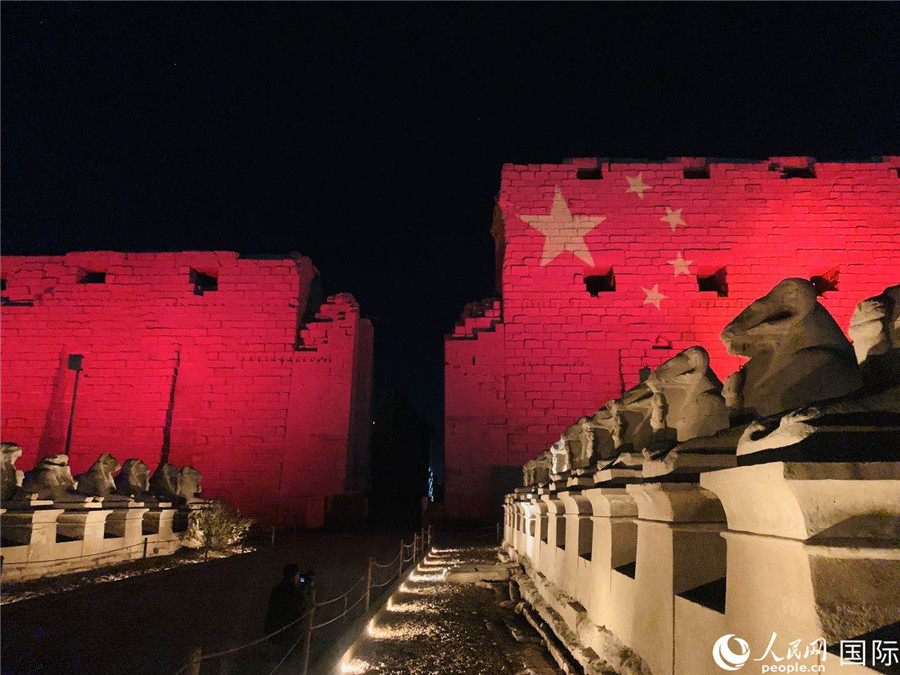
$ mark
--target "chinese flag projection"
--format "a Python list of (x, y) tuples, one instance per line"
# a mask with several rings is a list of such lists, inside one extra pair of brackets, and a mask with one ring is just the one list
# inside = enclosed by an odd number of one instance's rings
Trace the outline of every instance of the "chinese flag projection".
[[(40, 456), (64, 452), (71, 419), (70, 462), (73, 474), (84, 471), (105, 451), (119, 459), (140, 458), (153, 471), (161, 461), (196, 467), (203, 475), (203, 496), (223, 498), (265, 522), (319, 525), (334, 497), (359, 489), (366, 476), (371, 399), (372, 327), (349, 294), (321, 297), (317, 272), (309, 258), (294, 256), (255, 258), (228, 252), (142, 253), (89, 252), (50, 257), (4, 257), (2, 261), (2, 440), (19, 444), (25, 450), (17, 466), (29, 470)], [(72, 355), (80, 355), (81, 372), (71, 369)], [(78, 388), (74, 413), (72, 403), (77, 374)]]
[(722, 380), (739, 366), (738, 358), (727, 355), (718, 335), (729, 320), (787, 276), (813, 280), (824, 305), (846, 331), (855, 304), (900, 281), (900, 157), (885, 157), (867, 162), (819, 163), (807, 157), (775, 157), (763, 162), (682, 158), (658, 162), (575, 160), (562, 164), (504, 165), (492, 230), (497, 248), (497, 298), (471, 304), (445, 343), (445, 472), (447, 512), (455, 517), (487, 517), (498, 513), (501, 497), (521, 480), (520, 466), (553, 443), (565, 428), (639, 381), (641, 368), (653, 368), (686, 347), (702, 344), (711, 354), (712, 366)]

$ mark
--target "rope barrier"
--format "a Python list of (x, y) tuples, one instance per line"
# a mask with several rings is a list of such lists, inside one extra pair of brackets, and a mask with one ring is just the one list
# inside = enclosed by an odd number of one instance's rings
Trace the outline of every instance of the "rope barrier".
[[(371, 576), (371, 570), (393, 567), (399, 560), (402, 568), (403, 563), (415, 560), (416, 552), (420, 545), (415, 537), (411, 545), (401, 541), (401, 551), (389, 562), (383, 564), (370, 560), (370, 569), (352, 586), (342, 594), (327, 601), (313, 604), (312, 608), (296, 619), (277, 630), (245, 644), (232, 648), (209, 654), (202, 654), (196, 659), (192, 657), (187, 664), (173, 675), (180, 675), (196, 664), (211, 659), (226, 656), (263, 642), (295, 625), (310, 616), (317, 609), (346, 599), (364, 580), (368, 580), (367, 590), (352, 604), (348, 606), (338, 615), (324, 622), (309, 627), (292, 646), (281, 660), (268, 675), (273, 675), (286, 661), (303, 639), (310, 635), (313, 631), (331, 624), (345, 617), (362, 602), (371, 599), (371, 589), (383, 587), (395, 581), (397, 577), (392, 573), (390, 578), (382, 583), (372, 583)], [(406, 549), (412, 549), (410, 557), (406, 558), (403, 554)], [(124, 548), (130, 548), (134, 546), (144, 546), (143, 542)], [(423, 558), (426, 552), (419, 548)], [(102, 554), (115, 552), (109, 551)]]
[[(137, 547), (144, 547), (144, 541), (138, 543), (115, 549), (89, 554), (85, 554), (63, 558), (58, 558), (43, 560), (30, 560), (18, 562), (4, 562), (3, 567), (13, 567), (26, 566), (30, 564), (50, 563), (55, 562), (69, 561), (106, 555)], [(154, 544), (168, 543), (176, 540), (170, 540), (165, 542), (154, 542)]]
[(380, 568), (384, 568), (391, 567), (396, 564), (400, 554), (398, 554), (393, 560), (385, 564), (381, 564), (373, 561), (373, 567)]
[(291, 647), (285, 655), (267, 675), (273, 675), (287, 660), (296, 648), (305, 637), (305, 633), (303, 633)]
[(323, 607), (341, 600), (350, 595), (350, 593), (358, 587), (362, 582), (366, 580), (368, 574), (364, 574), (357, 582), (346, 591), (342, 594), (338, 596), (327, 601), (321, 602), (322, 603), (317, 602), (315, 606), (318, 608)]
[[(217, 652), (210, 654), (203, 654), (198, 661), (202, 661), (227, 655), (237, 652), (265, 641), (278, 634), (286, 630), (309, 616), (312, 610), (308, 610), (304, 614), (277, 630), (245, 644), (240, 646)], [(176, 672), (175, 675), (179, 675), (187, 670), (192, 664), (190, 662)]]

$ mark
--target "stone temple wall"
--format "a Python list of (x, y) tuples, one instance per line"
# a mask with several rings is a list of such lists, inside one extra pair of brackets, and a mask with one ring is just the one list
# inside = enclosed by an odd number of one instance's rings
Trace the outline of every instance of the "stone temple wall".
[(231, 252), (143, 253), (82, 252), (50, 257), (3, 257), (2, 262), (2, 438), (24, 448), (17, 466), (28, 470), (39, 457), (64, 451), (76, 374), (69, 366), (69, 355), (83, 355), (71, 441), (70, 463), (74, 474), (86, 470), (102, 452), (141, 459), (153, 469), (163, 458), (178, 466), (192, 465), (203, 474), (204, 497), (221, 497), (267, 522), (320, 524), (328, 498), (361, 488), (365, 481), (371, 399), (372, 329), (352, 296), (341, 294), (316, 302), (317, 272), (309, 259), (301, 256), (250, 258)]
[(787, 276), (814, 280), (822, 302), (846, 332), (854, 305), (900, 279), (900, 156), (864, 162), (819, 162), (803, 157), (781, 157), (762, 161), (675, 159), (663, 162), (575, 160), (562, 164), (504, 165), (493, 227), (497, 253), (498, 299), (469, 308), (445, 344), (445, 453), (447, 510), (454, 517), (495, 516), (502, 496), (520, 480), (516, 468), (548, 447), (575, 418), (589, 414), (639, 381), (641, 368), (653, 368), (688, 346), (701, 345), (709, 351), (713, 368), (722, 380), (740, 365), (740, 358), (727, 355), (718, 335), (728, 320)]

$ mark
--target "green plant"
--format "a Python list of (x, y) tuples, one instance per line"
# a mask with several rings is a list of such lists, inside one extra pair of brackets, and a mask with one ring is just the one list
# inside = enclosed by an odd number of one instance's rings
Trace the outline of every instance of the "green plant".
[(195, 541), (200, 546), (215, 550), (226, 549), (239, 543), (247, 536), (248, 531), (254, 520), (250, 518), (243, 517), (239, 511), (226, 502), (215, 500), (206, 507), (190, 512), (189, 523), (186, 538)]

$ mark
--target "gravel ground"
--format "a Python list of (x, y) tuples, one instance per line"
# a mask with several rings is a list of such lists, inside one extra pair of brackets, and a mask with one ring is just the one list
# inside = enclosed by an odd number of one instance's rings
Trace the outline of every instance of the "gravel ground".
[(369, 629), (369, 635), (357, 648), (343, 669), (345, 673), (388, 674), (470, 674), (497, 675), (531, 673), (539, 675), (560, 673), (529, 625), (510, 608), (499, 604), (508, 599), (506, 583), (451, 584), (444, 581), (445, 571), (458, 564), (497, 562), (495, 546), (452, 546), (436, 549), (391, 599), (387, 609)]
[[(3, 605), (0, 635), (1, 675), (172, 675), (184, 665), (193, 646), (202, 646), (204, 654), (246, 643), (262, 636), (268, 592), (280, 578), (283, 564), (294, 561), (303, 569), (315, 569), (321, 599), (341, 594), (365, 573), (368, 556), (387, 561), (396, 555), (401, 537), (411, 542), (412, 532), (310, 532), (279, 536), (274, 548), (267, 541), (257, 542), (255, 552), (192, 564), (174, 565), (175, 560), (156, 559), (145, 563), (173, 565), (170, 569), (144, 569), (145, 560), (118, 568), (62, 577), (16, 589), (17, 595), (30, 597)], [(267, 642), (238, 653), (231, 664), (233, 675), (265, 675), (272, 670), (278, 658)], [(313, 662), (344, 629), (339, 622), (322, 631), (312, 643), (311, 657)], [(221, 664), (216, 660), (204, 662), (202, 675), (217, 673)], [(286, 664), (277, 674), (298, 673), (296, 665)], [(189, 561), (192, 553), (181, 554)]]

